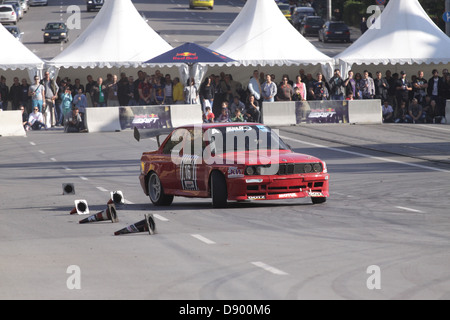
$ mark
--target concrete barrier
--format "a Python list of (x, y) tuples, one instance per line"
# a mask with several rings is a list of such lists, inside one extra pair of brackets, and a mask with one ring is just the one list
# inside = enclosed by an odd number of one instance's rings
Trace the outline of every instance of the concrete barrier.
[(96, 108), (86, 108), (85, 121), (86, 127), (90, 133), (95, 132), (111, 132), (120, 131), (121, 129), (119, 114), (119, 107), (98, 107)]
[(269, 126), (284, 126), (295, 125), (296, 121), (295, 102), (288, 101), (290, 102), (263, 102), (262, 111), (262, 123)]
[(190, 124), (200, 124), (203, 122), (202, 113), (202, 109), (201, 105), (197, 104), (193, 104), (179, 105), (175, 104), (170, 106), (171, 120), (173, 127), (177, 127)]
[(19, 109), (19, 111), (0, 111), (0, 136), (26, 136), (26, 132), (24, 129), (22, 122), (22, 113)]
[(375, 99), (373, 100), (356, 100), (348, 101), (349, 123), (366, 124), (382, 124), (382, 107), (381, 100)]

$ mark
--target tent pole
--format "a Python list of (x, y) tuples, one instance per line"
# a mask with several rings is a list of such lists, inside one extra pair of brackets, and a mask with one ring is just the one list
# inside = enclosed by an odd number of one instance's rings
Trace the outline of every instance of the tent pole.
[[(446, 12), (450, 12), (450, 0), (446, 0), (445, 3), (445, 10)], [(447, 36), (449, 36), (450, 38), (450, 22), (446, 22), (446, 32)]]

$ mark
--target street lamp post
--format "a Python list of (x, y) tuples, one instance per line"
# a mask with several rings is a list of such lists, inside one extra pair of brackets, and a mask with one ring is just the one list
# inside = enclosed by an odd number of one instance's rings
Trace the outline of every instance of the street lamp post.
[[(327, 20), (330, 21), (332, 20), (332, 2), (331, 0), (327, 0)], [(449, 2), (450, 0), (446, 0)]]

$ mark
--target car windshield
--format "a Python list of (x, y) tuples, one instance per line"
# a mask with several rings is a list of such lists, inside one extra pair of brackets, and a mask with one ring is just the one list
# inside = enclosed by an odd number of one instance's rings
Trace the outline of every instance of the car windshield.
[(320, 18), (309, 18), (305, 20), (305, 24), (316, 25), (323, 25), (323, 20)]
[(17, 29), (18, 28), (7, 28), (7, 29), (11, 34), (15, 35), (19, 34), (19, 33)]
[(227, 126), (211, 128), (207, 130), (204, 140), (208, 140), (212, 144), (211, 149), (215, 154), (221, 154), (230, 152), (243, 151), (275, 150), (289, 150), (289, 148), (274, 131), (263, 125), (237, 125), (235, 126)]
[(49, 30), (54, 30), (63, 29), (64, 27), (64, 25), (60, 23), (49, 23), (48, 25), (47, 23), (46, 29)]
[(330, 24), (329, 29), (332, 30), (337, 30), (344, 31), (348, 29), (348, 28), (345, 24), (337, 23), (332, 23), (334, 24)]

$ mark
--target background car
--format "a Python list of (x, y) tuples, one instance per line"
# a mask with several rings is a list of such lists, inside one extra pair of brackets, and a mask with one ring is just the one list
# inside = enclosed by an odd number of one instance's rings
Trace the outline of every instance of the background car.
[(104, 3), (104, 0), (88, 0), (86, 6), (87, 4), (87, 11), (89, 12), (96, 9), (101, 9)]
[(314, 35), (318, 35), (319, 30), (321, 29), (325, 22), (320, 16), (305, 16), (302, 21), (300, 31), (303, 36)]
[(29, 0), (19, 0), (20, 3), (23, 11), (25, 13), (27, 13), (29, 9)]
[(69, 30), (66, 25), (65, 23), (59, 22), (51, 22), (46, 25), (45, 29), (41, 29), (44, 33), (43, 37), (44, 39), (44, 43), (48, 43), (50, 41), (62, 42), (63, 41), (68, 42), (69, 40)]
[(294, 27), (298, 30), (300, 30), (300, 24), (302, 20), (305, 16), (315, 16), (316, 14), (314, 8), (310, 7), (296, 7), (292, 16), (292, 23)]
[(214, 0), (190, 0), (189, 3), (189, 8), (192, 9), (196, 8), (197, 7), (206, 7), (212, 10), (214, 6)]
[(13, 6), (8, 4), (0, 4), (0, 22), (3, 24), (8, 24), (12, 23), (12, 24), (16, 25), (18, 20), (18, 17), (15, 10)]
[(22, 42), (23, 38), (23, 36), (24, 32), (21, 32), (19, 28), (20, 27), (14, 26), (5, 26), (5, 27), (15, 38), (21, 42)]
[(48, 5), (48, 1), (46, 0), (29, 0), (29, 5), (32, 6), (46, 6)]
[(318, 36), (319, 41), (327, 42), (332, 41), (350, 42), (350, 31), (348, 26), (344, 22), (336, 21), (327, 21), (319, 31)]
[(291, 21), (291, 13), (289, 4), (285, 3), (278, 2), (278, 6), (280, 10), (283, 14), (288, 20), (289, 21)]
[(24, 12), (21, 5), (19, 1), (15, 0), (13, 1), (3, 1), (3, 4), (8, 4), (12, 5), (16, 12), (19, 21), (20, 20), (23, 18)]

